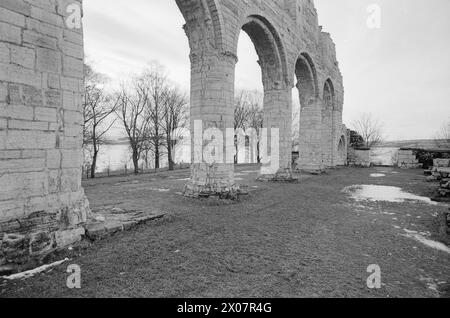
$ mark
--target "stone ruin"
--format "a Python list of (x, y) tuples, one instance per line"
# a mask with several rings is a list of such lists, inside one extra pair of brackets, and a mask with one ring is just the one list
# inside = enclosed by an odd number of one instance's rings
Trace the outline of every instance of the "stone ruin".
[[(79, 240), (83, 234), (89, 208), (81, 183), (82, 159), (83, 38), (81, 0), (0, 0), (0, 266), (11, 263), (23, 264)], [(190, 44), (191, 80), (191, 128), (195, 120), (202, 120), (203, 129), (214, 127), (222, 131), (233, 126), (233, 111), (235, 72), (238, 40), (241, 30), (247, 33), (255, 45), (261, 67), (264, 91), (264, 126), (280, 128), (279, 171), (274, 177), (291, 175), (291, 144), (292, 88), (298, 89), (301, 103), (300, 130), (300, 155), (297, 162), (298, 170), (320, 170), (346, 163), (347, 134), (342, 122), (343, 98), (343, 82), (336, 58), (335, 46), (329, 34), (324, 32), (318, 24), (317, 13), (312, 0), (175, 0), (186, 22), (184, 28)], [(191, 180), (186, 186), (186, 195), (195, 197), (205, 192), (220, 195), (235, 191), (234, 165), (225, 163), (208, 164), (204, 162), (191, 165)]]

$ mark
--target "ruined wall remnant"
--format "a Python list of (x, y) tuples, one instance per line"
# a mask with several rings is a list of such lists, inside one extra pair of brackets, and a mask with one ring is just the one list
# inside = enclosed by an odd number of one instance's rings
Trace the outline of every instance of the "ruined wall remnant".
[(348, 165), (354, 167), (363, 167), (367, 168), (371, 167), (370, 149), (359, 149), (349, 148), (348, 157)]
[(406, 149), (400, 149), (398, 152), (397, 159), (397, 163), (398, 167), (405, 169), (409, 169), (422, 168), (423, 165), (419, 163), (419, 161), (417, 158), (416, 152), (414, 150)]
[[(82, 227), (89, 209), (81, 184), (82, 148), (83, 35), (81, 23), (81, 0), (0, 0), (0, 265), (12, 262), (20, 263), (77, 240), (83, 233)], [(191, 80), (191, 129), (195, 128), (194, 121), (202, 121), (201, 132), (211, 127), (222, 131), (225, 139), (227, 128), (233, 128), (235, 67), (238, 60), (237, 49), (240, 32), (246, 32), (254, 43), (261, 67), (264, 91), (264, 127), (279, 129), (278, 171), (272, 171), (274, 180), (289, 180), (292, 161), (292, 88), (297, 87), (301, 102), (300, 152), (297, 164), (300, 169), (315, 170), (339, 164), (339, 143), (342, 133), (343, 84), (336, 57), (335, 46), (329, 34), (322, 32), (312, 0), (175, 0), (186, 21), (184, 28), (190, 44)], [(186, 194), (195, 197), (206, 193), (230, 198), (237, 191), (233, 163), (220, 162), (208, 163), (200, 152), (200, 160), (192, 164), (191, 180), (186, 187)], [(224, 153), (232, 152), (234, 147), (224, 139)], [(273, 136), (269, 130), (269, 146)], [(194, 160), (195, 147), (191, 148)], [(193, 146), (198, 142), (193, 138)]]
[(47, 252), (74, 242), (81, 237), (83, 230), (81, 226), (86, 220), (86, 215), (89, 209), (81, 184), (82, 146), (82, 129), (83, 119), (81, 110), (83, 83), (83, 40), (82, 31), (77, 24), (81, 10), (81, 1), (65, 0), (1, 0), (0, 5), (0, 266), (9, 263), (25, 263), (34, 258), (40, 258)]

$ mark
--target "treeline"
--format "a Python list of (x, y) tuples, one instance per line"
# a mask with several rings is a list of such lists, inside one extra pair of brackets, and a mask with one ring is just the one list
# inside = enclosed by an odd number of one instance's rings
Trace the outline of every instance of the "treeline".
[[(162, 66), (155, 62), (150, 64), (139, 74), (133, 76), (121, 84), (119, 88), (110, 89), (107, 78), (96, 71), (92, 64), (85, 64), (85, 93), (83, 105), (84, 124), (83, 143), (88, 171), (91, 178), (95, 178), (100, 150), (102, 146), (108, 143), (108, 134), (112, 127), (122, 129), (121, 136), (126, 136), (129, 146), (129, 153), (126, 162), (132, 161), (134, 174), (138, 174), (144, 167), (148, 170), (151, 165), (155, 170), (162, 166), (162, 158), (167, 158), (167, 165), (169, 170), (173, 170), (176, 164), (175, 160), (177, 147), (183, 143), (183, 138), (189, 131), (189, 100), (187, 94), (181, 91), (168, 77)], [(264, 126), (263, 105), (263, 93), (256, 90), (249, 90), (237, 89), (235, 99), (234, 119), (235, 139), (235, 163), (243, 162), (239, 158), (242, 148), (246, 147), (246, 156), (250, 155), (245, 162), (261, 163), (260, 145), (261, 131)], [(298, 130), (298, 115), (294, 115), (293, 120), (294, 129), (293, 140), (297, 140)]]
[(111, 90), (107, 88), (107, 79), (95, 71), (92, 65), (85, 65), (85, 93), (83, 106), (84, 124), (83, 145), (88, 155), (90, 166), (90, 177), (95, 179), (98, 157), (101, 146), (107, 142), (106, 136), (112, 127), (118, 123), (129, 142), (130, 153), (135, 175), (140, 172), (139, 163), (144, 162), (147, 168), (152, 160), (156, 170), (161, 166), (161, 157), (167, 156), (169, 170), (173, 170), (175, 165), (175, 154), (177, 145), (181, 142), (183, 135), (188, 127), (188, 110), (189, 106), (187, 95), (169, 80), (162, 66), (156, 63), (152, 63), (139, 74), (132, 77), (129, 81), (122, 83), (119, 89)]

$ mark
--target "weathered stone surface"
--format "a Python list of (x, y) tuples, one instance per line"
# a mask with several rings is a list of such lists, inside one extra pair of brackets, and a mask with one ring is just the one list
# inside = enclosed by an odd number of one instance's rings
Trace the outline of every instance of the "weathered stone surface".
[(58, 52), (54, 50), (43, 48), (38, 48), (37, 51), (37, 57), (36, 61), (37, 69), (38, 71), (54, 73), (58, 74), (61, 73), (61, 54)]
[(55, 242), (58, 247), (64, 247), (75, 244), (76, 243), (80, 241), (85, 234), (85, 229), (83, 228), (78, 228), (76, 229), (71, 230), (57, 231), (55, 234)]
[(402, 150), (402, 149), (398, 151), (397, 160), (397, 166), (403, 169), (409, 169), (422, 168), (423, 165), (419, 163), (419, 162), (416, 156), (412, 150)]
[(22, 66), (26, 68), (33, 69), (35, 65), (35, 54), (34, 50), (24, 47), (13, 45), (10, 46), (11, 54), (11, 62), (18, 65)]
[[(0, 266), (10, 267), (12, 263), (23, 264), (41, 258), (53, 250), (80, 240), (89, 211), (89, 205), (81, 187), (81, 141), (82, 121), (79, 116), (81, 101), (83, 66), (83, 44), (81, 30), (67, 28), (64, 22), (67, 4), (82, 4), (76, 0), (66, 2), (51, 0), (0, 0), (0, 214)], [(63, 89), (72, 93), (70, 107), (65, 115), (63, 108)], [(63, 76), (63, 61), (66, 57), (65, 65), (68, 76)], [(67, 137), (65, 133), (63, 127), (67, 127)]]
[(3, 42), (7, 42), (11, 43), (20, 44), (21, 42), (21, 29), (18, 27), (11, 24), (0, 22), (0, 41)]

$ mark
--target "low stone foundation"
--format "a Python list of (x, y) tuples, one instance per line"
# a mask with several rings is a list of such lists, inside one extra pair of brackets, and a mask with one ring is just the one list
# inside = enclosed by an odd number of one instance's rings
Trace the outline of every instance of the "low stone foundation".
[(422, 168), (423, 166), (424, 165), (420, 164), (413, 150), (402, 150), (402, 149), (398, 151), (398, 155), (397, 162), (399, 168), (406, 169), (411, 169)]
[(351, 148), (349, 149), (348, 158), (348, 165), (354, 167), (371, 167), (370, 149), (355, 149)]
[(54, 211), (43, 211), (35, 212), (23, 218), (18, 219), (13, 219), (0, 223), (0, 266), (9, 265), (23, 266), (24, 265), (39, 262), (50, 253), (68, 246), (80, 241), (85, 233), (84, 226), (90, 211), (88, 201), (84, 198), (73, 205)]

